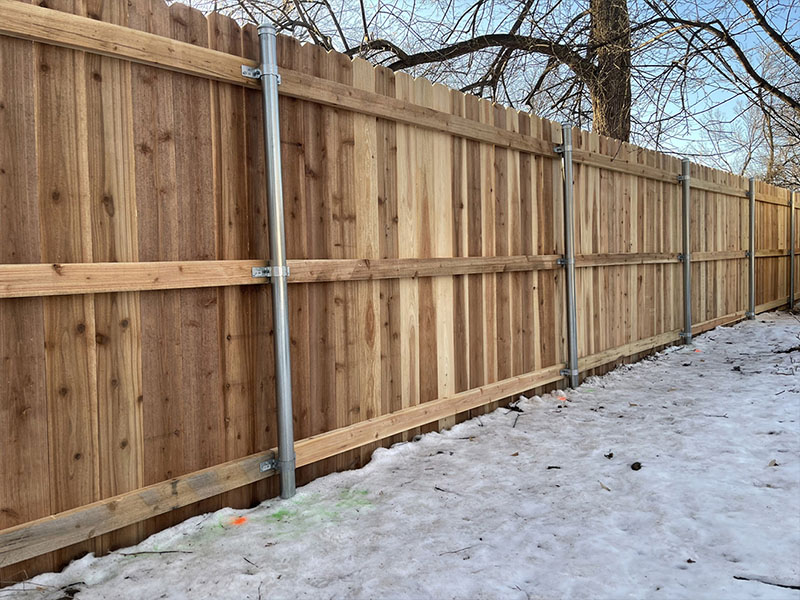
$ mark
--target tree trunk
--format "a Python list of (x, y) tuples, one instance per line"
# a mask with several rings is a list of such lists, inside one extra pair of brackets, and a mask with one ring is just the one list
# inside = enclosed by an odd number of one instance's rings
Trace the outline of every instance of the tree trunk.
[(590, 0), (591, 12), (590, 47), (598, 46), (592, 54), (596, 70), (589, 86), (593, 112), (593, 129), (596, 133), (624, 141), (629, 141), (630, 135), (631, 103), (631, 68), (630, 27), (627, 0)]

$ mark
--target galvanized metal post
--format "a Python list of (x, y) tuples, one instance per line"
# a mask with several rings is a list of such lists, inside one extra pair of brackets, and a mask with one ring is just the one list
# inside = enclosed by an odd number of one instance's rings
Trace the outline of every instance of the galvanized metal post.
[(577, 388), (579, 381), (577, 335), (575, 267), (574, 248), (574, 208), (573, 185), (572, 140), (572, 130), (570, 124), (562, 124), (562, 145), (557, 147), (556, 151), (562, 155), (563, 175), (564, 257), (563, 262), (565, 269), (565, 278), (567, 309), (568, 357), (567, 369), (561, 372), (568, 377), (572, 388)]
[(681, 336), (687, 344), (692, 342), (692, 305), (691, 282), (690, 207), (691, 209), (690, 162), (687, 158), (681, 161), (681, 175), (679, 179), (682, 185), (682, 253), (680, 257), (683, 264), (684, 326)]
[(749, 282), (748, 291), (748, 308), (746, 312), (747, 319), (755, 319), (755, 180), (751, 177), (749, 181), (748, 200), (749, 198), (749, 248), (747, 253), (748, 261)]
[(789, 311), (793, 310), (794, 306), (795, 292), (795, 273), (796, 269), (795, 260), (796, 221), (795, 214), (795, 199), (797, 195), (797, 192), (793, 191), (790, 196), (790, 223), (789, 227), (790, 245), (790, 266), (789, 289)]
[(294, 447), (288, 301), (287, 281), (288, 271), (286, 260), (279, 124), (278, 101), (279, 76), (277, 67), (276, 32), (272, 25), (263, 24), (258, 27), (260, 47), (260, 78), (263, 92), (264, 134), (268, 181), (268, 207), (270, 242), (270, 272), (273, 307), (278, 434), (278, 455), (277, 466), (280, 478), (280, 498), (289, 498), (295, 495), (295, 475), (296, 457)]

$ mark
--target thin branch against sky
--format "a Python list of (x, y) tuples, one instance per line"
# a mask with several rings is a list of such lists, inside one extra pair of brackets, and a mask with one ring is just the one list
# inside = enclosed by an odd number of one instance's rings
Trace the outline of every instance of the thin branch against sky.
[[(737, 157), (755, 166), (752, 150), (741, 145), (753, 137), (738, 135), (736, 119), (754, 105), (794, 139), (800, 136), (800, 118), (785, 108), (786, 101), (800, 102), (800, 67), (793, 54), (800, 45), (800, 0), (628, 0), (631, 28), (631, 141), (657, 150), (685, 154), (715, 153), (710, 162), (735, 166)], [(424, 2), (412, 0), (215, 0), (219, 10), (245, 21), (267, 15), (287, 34), (387, 66), (404, 62), (397, 58), (427, 52), (435, 58), (440, 49), (483, 35), (516, 32), (592, 55), (586, 45), (589, 39), (589, 0), (432, 0)], [(590, 125), (592, 109), (587, 86), (581, 85), (575, 72), (542, 53), (509, 50), (501, 46), (489, 46), (444, 60), (431, 60), (405, 68), (408, 72), (559, 121), (570, 121), (585, 128)], [(213, 0), (194, 0), (195, 6), (207, 11), (214, 6)], [(785, 94), (784, 101), (761, 94), (774, 82), (772, 95)]]

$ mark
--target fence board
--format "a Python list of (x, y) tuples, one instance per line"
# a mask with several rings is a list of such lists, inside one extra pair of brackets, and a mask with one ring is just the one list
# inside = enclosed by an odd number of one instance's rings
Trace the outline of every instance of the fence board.
[[(0, 439), (4, 440), (0, 458), (0, 480), (6, 482), (0, 494), (0, 529), (52, 514), (50, 499), (48, 408), (45, 381), (43, 302), (41, 298), (0, 300), (0, 383), (3, 387), (0, 403)], [(3, 141), (0, 145), (0, 263), (27, 263), (42, 261), (38, 240), (40, 228), (36, 147), (35, 83), (37, 62), (30, 59), (32, 43), (0, 36), (0, 81), (14, 84), (0, 86), (0, 129), (3, 133)], [(11, 580), (54, 567), (53, 557), (47, 555), (10, 567), (0, 568), (0, 580)]]

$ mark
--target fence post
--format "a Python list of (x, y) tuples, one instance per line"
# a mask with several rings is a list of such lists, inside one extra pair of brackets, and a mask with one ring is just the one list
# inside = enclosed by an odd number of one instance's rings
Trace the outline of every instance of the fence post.
[(790, 257), (789, 298), (789, 311), (793, 310), (794, 306), (795, 292), (795, 273), (796, 269), (795, 262), (795, 244), (796, 234), (795, 229), (796, 225), (795, 212), (795, 200), (796, 192), (792, 191), (790, 194), (790, 222), (789, 226), (790, 248)]
[(681, 159), (681, 174), (678, 178), (682, 185), (682, 253), (679, 258), (683, 264), (684, 320), (684, 328), (680, 335), (686, 343), (691, 343), (692, 337), (691, 275), (690, 204), (691, 196), (690, 177), (691, 167), (689, 159)]
[(755, 180), (752, 176), (749, 180), (748, 198), (749, 200), (749, 248), (747, 253), (749, 274), (748, 303), (748, 308), (745, 315), (749, 319), (755, 319)]
[[(295, 477), (296, 457), (294, 446), (291, 373), (287, 283), (288, 271), (286, 259), (278, 103), (279, 76), (277, 67), (276, 32), (272, 25), (262, 23), (258, 28), (260, 48), (260, 78), (263, 92), (264, 136), (268, 176), (268, 203), (270, 250), (270, 277), (272, 289), (277, 403), (278, 438), (278, 458), (275, 467), (279, 473), (281, 498), (289, 498), (295, 495)], [(267, 464), (261, 468), (270, 468)]]
[(568, 357), (567, 368), (562, 371), (562, 375), (568, 376), (571, 388), (577, 388), (579, 381), (577, 336), (576, 321), (575, 261), (574, 254), (574, 215), (572, 145), (572, 132), (570, 124), (562, 124), (562, 144), (554, 150), (562, 156), (564, 232), (564, 258), (559, 261), (565, 268), (565, 278), (567, 310)]

